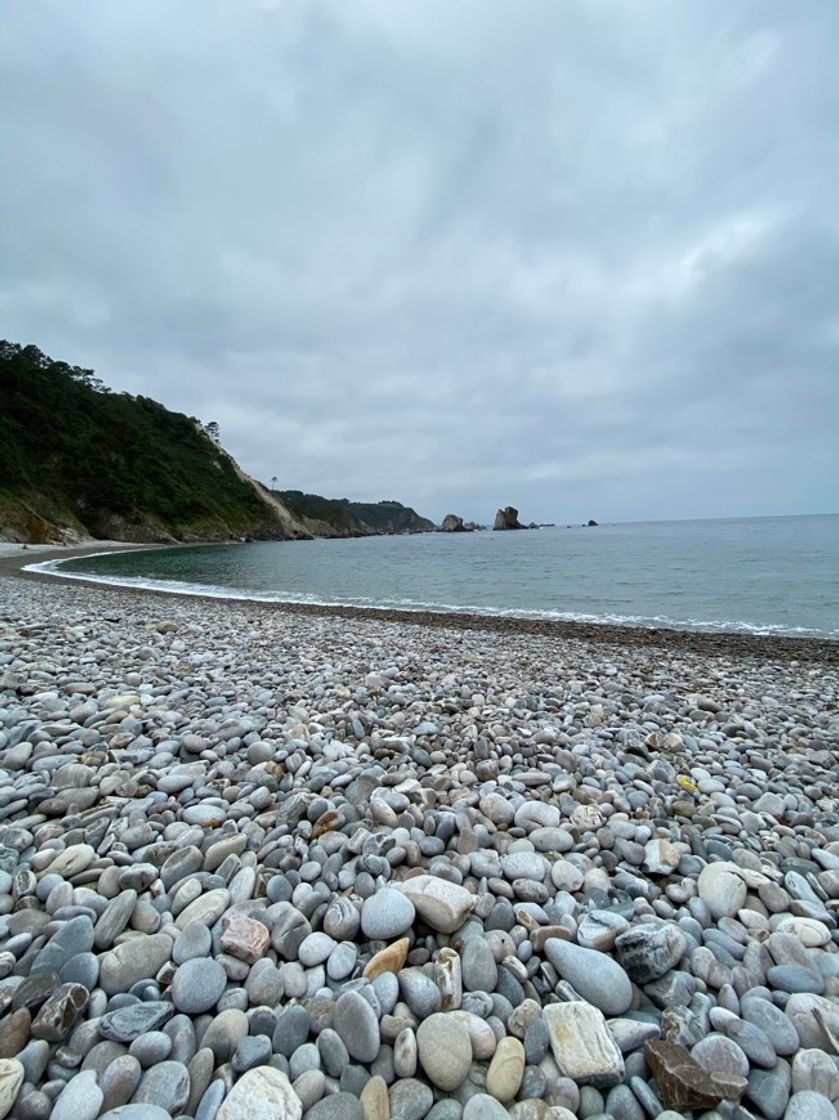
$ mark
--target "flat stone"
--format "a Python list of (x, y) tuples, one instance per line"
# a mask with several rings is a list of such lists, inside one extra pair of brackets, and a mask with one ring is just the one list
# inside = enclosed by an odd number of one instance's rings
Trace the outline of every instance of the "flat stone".
[(173, 1016), (175, 1009), (171, 1003), (162, 1001), (151, 1001), (133, 1004), (108, 1013), (99, 1020), (98, 1029), (103, 1038), (125, 1043), (130, 1043), (143, 1034), (156, 1029)]
[(450, 934), (455, 932), (464, 922), (474, 907), (476, 897), (464, 888), (448, 881), (432, 875), (419, 875), (403, 882), (402, 890), (414, 905), (416, 912), (428, 926), (440, 932)]
[(286, 1075), (270, 1066), (260, 1066), (245, 1072), (232, 1088), (216, 1115), (216, 1120), (302, 1120), (302, 1106)]
[(605, 954), (557, 939), (549, 939), (545, 945), (545, 955), (560, 975), (569, 981), (581, 997), (608, 1016), (619, 1016), (629, 1009), (633, 999), (631, 981), (621, 965)]
[(775, 1005), (760, 997), (748, 997), (741, 1000), (741, 1015), (744, 1020), (760, 1028), (768, 1037), (776, 1054), (780, 1056), (793, 1055), (799, 1048), (800, 1042), (797, 1030), (791, 1020)]
[(139, 980), (154, 978), (163, 966), (171, 957), (173, 941), (167, 934), (139, 934), (124, 941), (102, 956), (100, 966), (100, 984), (108, 996), (127, 991)]
[(416, 914), (415, 907), (407, 893), (393, 888), (384, 888), (364, 900), (361, 912), (361, 930), (366, 938), (380, 940), (388, 940), (400, 937), (412, 927)]
[(587, 1003), (570, 1002), (543, 1007), (542, 1015), (549, 1031), (551, 1048), (560, 1073), (578, 1083), (601, 1087), (610, 1087), (621, 1082), (625, 1071), (621, 1053), (608, 1031), (603, 1013)]

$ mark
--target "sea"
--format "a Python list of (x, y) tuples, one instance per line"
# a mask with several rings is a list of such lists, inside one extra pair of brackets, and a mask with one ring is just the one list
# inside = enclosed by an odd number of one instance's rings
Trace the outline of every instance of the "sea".
[(127, 586), (219, 597), (416, 611), (461, 612), (532, 619), (563, 620), (707, 631), (839, 638), (839, 515), (664, 521), (552, 527), (521, 531), (367, 537), (358, 539), (220, 544), (105, 553), (32, 566), (61, 575)]

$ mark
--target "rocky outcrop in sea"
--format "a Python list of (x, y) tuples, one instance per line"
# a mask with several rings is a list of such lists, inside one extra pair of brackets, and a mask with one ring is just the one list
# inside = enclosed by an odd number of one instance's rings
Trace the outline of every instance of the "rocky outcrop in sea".
[(668, 648), (628, 648), (509, 632), (491, 642), (483, 632), (381, 621), (307, 616), (259, 607), (2, 579), (0, 619), (0, 1115), (29, 1120), (425, 1120), (639, 1120), (699, 1115), (727, 1120), (835, 1120), (839, 1089), (839, 776), (836, 668), (829, 664), (698, 655), (672, 640)]

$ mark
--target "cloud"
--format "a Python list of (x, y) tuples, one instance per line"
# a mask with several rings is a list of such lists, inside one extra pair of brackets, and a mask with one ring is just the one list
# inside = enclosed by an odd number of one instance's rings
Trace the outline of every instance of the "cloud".
[(5, 335), (95, 368), (107, 383), (221, 424), (223, 442), (251, 473), (293, 487), (368, 499), (397, 496), (437, 519), (450, 510), (486, 520), (500, 504), (515, 503), (528, 520), (577, 520), (830, 510), (839, 482), (831, 419), (837, 415), (839, 212), (835, 198), (839, 88), (831, 51), (839, 23), (834, 0), (753, 5), (728, 0), (531, 4), (524, 10), (497, 2), (329, 0), (170, 5), (9, 1), (0, 14), (0, 136), (9, 169), (0, 180), (0, 321)]

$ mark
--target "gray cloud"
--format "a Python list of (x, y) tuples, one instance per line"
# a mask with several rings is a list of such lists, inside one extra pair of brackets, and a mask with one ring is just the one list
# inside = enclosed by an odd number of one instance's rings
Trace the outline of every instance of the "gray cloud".
[(0, 328), (3, 334), (95, 368), (107, 383), (220, 423), (225, 444), (251, 473), (286, 485), (359, 498), (398, 497), (437, 519), (450, 510), (487, 520), (499, 504), (515, 503), (526, 518), (568, 520), (826, 511), (834, 508), (839, 481), (833, 428), (839, 409), (839, 208), (837, 201), (839, 85), (832, 56), (839, 20), (834, 0), (797, 5), (767, 0), (536, 3), (328, 0), (124, 5), (9, 1), (0, 10), (0, 138), (7, 168), (0, 180)]

